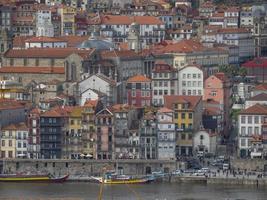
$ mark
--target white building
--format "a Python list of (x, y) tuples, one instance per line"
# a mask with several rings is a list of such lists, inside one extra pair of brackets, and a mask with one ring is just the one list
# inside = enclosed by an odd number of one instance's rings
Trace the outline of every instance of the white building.
[(201, 95), (202, 97), (203, 93), (203, 86), (204, 88), (203, 79), (203, 72), (200, 68), (200, 67), (192, 65), (189, 65), (179, 70), (178, 74), (179, 86), (179, 90), (178, 94), (181, 95), (194, 95), (192, 96)]
[(215, 43), (220, 44), (224, 44), (230, 47), (233, 46), (237, 47), (235, 52), (233, 53), (237, 55), (239, 60), (236, 62), (238, 63), (246, 60), (254, 56), (254, 40), (252, 37), (252, 33), (248, 30), (244, 28), (221, 28), (216, 31), (202, 35), (202, 40), (204, 43), (208, 43), (215, 44)]
[(63, 48), (67, 47), (67, 41), (63, 40), (64, 39), (49, 37), (41, 36), (39, 37), (32, 37), (26, 40), (25, 41), (25, 47), (26, 49), (31, 48)]
[(250, 156), (252, 148), (252, 142), (254, 138), (257, 138), (262, 135), (262, 126), (265, 122), (266, 124), (267, 112), (267, 106), (265, 105), (256, 104), (244, 110), (243, 110), (239, 113), (238, 120), (238, 153), (240, 157), (245, 157)]
[[(108, 77), (105, 76), (105, 75), (98, 73), (99, 74), (92, 75), (79, 82), (79, 90), (80, 94), (82, 94), (89, 89), (93, 89), (94, 90), (102, 93), (106, 95), (107, 97), (107, 105), (111, 105), (117, 103), (117, 89), (116, 82)], [(85, 101), (83, 100), (87, 98), (86, 97), (82, 97), (82, 101)]]
[(217, 138), (217, 134), (213, 133), (209, 133), (208, 131), (202, 130), (197, 132), (196, 132), (193, 137), (193, 148), (195, 153), (199, 152), (210, 153), (215, 154), (216, 152)]
[(160, 42), (164, 40), (165, 38), (165, 24), (160, 20), (156, 17), (152, 16), (131, 16), (111, 15), (104, 15), (100, 17), (101, 22), (100, 27), (100, 34), (105, 37), (112, 38), (113, 42), (117, 43), (122, 42), (127, 42), (127, 37), (129, 33), (131, 24), (138, 24), (139, 26), (139, 31), (138, 31), (140, 39), (142, 42), (142, 46), (145, 46), (151, 44)]
[(36, 35), (37, 37), (42, 36), (50, 37), (54, 37), (54, 29), (51, 18), (52, 20), (51, 10), (47, 9), (41, 9), (36, 12)]
[(252, 7), (243, 7), (241, 11), (240, 12), (240, 27), (249, 27), (247, 28), (253, 27), (253, 20)]
[(157, 120), (158, 122), (157, 126), (158, 132), (157, 130), (158, 138), (158, 159), (167, 160), (171, 159), (175, 159), (176, 153), (175, 149), (176, 145), (176, 136), (175, 123), (173, 122), (173, 118), (174, 116), (173, 111), (167, 108), (162, 108), (158, 110), (157, 115)]
[(153, 70), (152, 71), (152, 89), (153, 93), (152, 97), (152, 101), (154, 105), (159, 106), (163, 105), (164, 103), (163, 99), (164, 95), (177, 95), (178, 93), (178, 76), (177, 69), (174, 68), (163, 61), (160, 61), (156, 62)]
[(27, 126), (26, 127), (25, 123), (21, 123), (17, 125), (16, 126), (16, 157), (19, 158), (27, 158), (29, 157), (28, 148), (28, 140), (29, 132)]

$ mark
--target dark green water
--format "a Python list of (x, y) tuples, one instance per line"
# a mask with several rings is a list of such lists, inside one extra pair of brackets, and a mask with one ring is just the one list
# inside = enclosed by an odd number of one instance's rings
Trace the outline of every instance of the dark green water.
[[(209, 185), (193, 184), (180, 184), (154, 183), (156, 184), (136, 185), (130, 185), (129, 187), (125, 185), (114, 185), (116, 186), (105, 185), (103, 189), (103, 200), (267, 200), (267, 188), (258, 188), (250, 186), (246, 187), (232, 186)], [(36, 184), (28, 183), (0, 183), (0, 200), (6, 199), (33, 200), (41, 200), (45, 199), (50, 200), (59, 200), (63, 199), (72, 200), (97, 200), (100, 185), (91, 183), (72, 183), (56, 184), (34, 183)]]

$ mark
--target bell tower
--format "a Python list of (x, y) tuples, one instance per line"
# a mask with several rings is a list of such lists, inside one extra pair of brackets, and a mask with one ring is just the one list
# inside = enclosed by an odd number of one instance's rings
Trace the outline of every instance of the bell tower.
[(128, 43), (128, 48), (131, 50), (135, 50), (135, 52), (140, 52), (141, 48), (140, 33), (139, 35), (140, 29), (140, 25), (136, 24), (137, 23), (133, 23), (130, 25), (129, 32), (127, 39)]

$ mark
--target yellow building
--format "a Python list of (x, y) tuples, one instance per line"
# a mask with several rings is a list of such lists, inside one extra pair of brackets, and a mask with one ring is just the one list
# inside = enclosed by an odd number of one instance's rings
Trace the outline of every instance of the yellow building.
[(200, 96), (188, 96), (170, 95), (166, 95), (168, 96), (164, 96), (164, 100), (165, 106), (166, 107), (173, 110), (174, 112), (174, 122), (176, 127), (177, 133), (177, 142), (176, 142), (178, 149), (178, 154), (181, 155), (192, 155), (193, 151), (193, 134), (200, 129), (202, 122), (202, 97)]
[(76, 8), (75, 8), (68, 6), (62, 5), (58, 10), (59, 13), (61, 18), (61, 35), (75, 35), (75, 22)]
[(1, 158), (15, 158), (16, 156), (16, 126), (12, 124), (12, 125), (7, 126), (2, 128), (1, 141)]
[(68, 119), (69, 121), (67, 129), (67, 132), (64, 138), (63, 157), (63, 158), (70, 159), (78, 159), (82, 153), (82, 122), (81, 124), (82, 118), (82, 107), (80, 107), (76, 106), (78, 107), (73, 107), (69, 113), (69, 117)]
[(87, 101), (83, 108), (82, 115), (82, 125), (83, 129), (82, 138), (83, 146), (82, 144), (83, 150), (83, 154), (93, 156), (91, 157), (96, 158), (96, 142), (97, 136), (96, 136), (95, 117), (95, 113), (97, 104), (97, 100), (90, 100), (92, 101)]

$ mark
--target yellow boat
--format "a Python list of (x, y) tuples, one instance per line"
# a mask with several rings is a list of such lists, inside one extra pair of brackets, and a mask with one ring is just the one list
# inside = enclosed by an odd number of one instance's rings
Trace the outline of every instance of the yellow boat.
[(147, 178), (133, 178), (129, 176), (122, 175), (110, 174), (108, 173), (103, 176), (105, 177), (94, 177), (92, 178), (96, 180), (100, 183), (107, 184), (141, 184), (150, 182), (151, 180)]
[(9, 174), (0, 174), (0, 182), (62, 182), (66, 181), (69, 175), (67, 175), (60, 177), (56, 178), (48, 175), (27, 175)]

